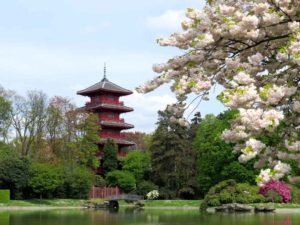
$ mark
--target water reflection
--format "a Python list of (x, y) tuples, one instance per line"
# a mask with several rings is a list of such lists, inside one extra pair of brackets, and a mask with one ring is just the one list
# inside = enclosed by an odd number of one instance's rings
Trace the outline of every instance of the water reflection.
[(131, 208), (122, 208), (118, 211), (92, 210), (57, 210), (35, 211), (12, 211), (0, 212), (0, 225), (300, 225), (300, 213), (282, 213), (260, 214), (212, 214), (202, 213), (196, 210), (176, 210), (154, 209), (138, 210)]

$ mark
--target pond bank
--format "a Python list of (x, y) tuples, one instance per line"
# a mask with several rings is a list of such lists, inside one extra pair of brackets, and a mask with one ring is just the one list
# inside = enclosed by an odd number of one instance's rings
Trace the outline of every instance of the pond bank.
[[(20, 209), (30, 210), (37, 209), (49, 209), (64, 208), (68, 209), (77, 208), (83, 208), (87, 200), (65, 199), (54, 199), (50, 200), (44, 199), (46, 200), (33, 199), (35, 200), (12, 200), (7, 203), (0, 203), (0, 210), (7, 209), (17, 210)], [(186, 210), (193, 209), (199, 209), (202, 200), (154, 200), (150, 201), (145, 199), (143, 202), (145, 206), (145, 209), (149, 208), (162, 209), (182, 209)], [(276, 208), (276, 211), (283, 211), (291, 209), (295, 209), (294, 212), (299, 212), (300, 208), (300, 204), (271, 204), (264, 203), (260, 204), (249, 204), (252, 206), (272, 206)], [(123, 201), (119, 201), (120, 207), (132, 207), (135, 205)], [(103, 202), (103, 199), (92, 200), (94, 201)]]

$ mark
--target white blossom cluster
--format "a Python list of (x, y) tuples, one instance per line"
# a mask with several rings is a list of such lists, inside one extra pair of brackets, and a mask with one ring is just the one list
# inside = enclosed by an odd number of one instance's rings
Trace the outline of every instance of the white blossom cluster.
[(256, 157), (261, 151), (262, 150), (267, 146), (261, 142), (261, 141), (251, 138), (245, 143), (246, 147), (241, 150), (242, 154), (240, 155), (239, 160), (242, 163), (244, 163)]
[[(171, 58), (168, 62), (154, 65), (153, 70), (160, 74), (137, 89), (141, 92), (149, 92), (166, 83), (171, 83), (171, 90), (175, 93), (180, 103), (189, 93), (195, 93), (206, 99), (207, 94), (218, 84), (225, 88), (217, 97), (225, 106), (239, 110), (238, 116), (232, 123), (231, 129), (225, 130), (222, 136), (226, 141), (236, 143), (235, 151), (240, 153), (239, 161), (244, 162), (255, 158), (261, 168), (265, 168), (260, 176), (264, 180), (281, 178), (290, 170), (281, 168), (281, 172), (275, 170), (276, 165), (283, 167), (279, 160), (290, 159), (297, 160), (300, 167), (300, 154), (299, 150), (300, 132), (300, 27), (299, 17), (300, 1), (282, 0), (267, 1), (263, 0), (250, 1), (246, 0), (212, 0), (207, 3), (203, 10), (193, 9), (187, 9), (186, 13), (187, 19), (182, 24), (183, 31), (177, 32), (168, 37), (159, 38), (158, 43), (163, 46), (174, 46), (185, 52), (181, 55)], [(268, 146), (260, 141), (262, 136), (270, 136), (275, 131), (280, 137), (281, 142)], [(187, 123), (185, 119), (174, 118), (174, 122)], [(184, 108), (186, 104), (179, 104), (175, 107)], [(296, 178), (292, 180), (300, 180)]]
[(148, 200), (153, 200), (158, 198), (159, 197), (159, 193), (158, 190), (153, 190), (149, 192), (149, 194), (148, 192), (146, 196)]
[(272, 180), (278, 180), (284, 177), (291, 169), (291, 167), (287, 164), (280, 161), (278, 161), (272, 170), (269, 168), (261, 171), (258, 177), (257, 178), (257, 182), (260, 187)]

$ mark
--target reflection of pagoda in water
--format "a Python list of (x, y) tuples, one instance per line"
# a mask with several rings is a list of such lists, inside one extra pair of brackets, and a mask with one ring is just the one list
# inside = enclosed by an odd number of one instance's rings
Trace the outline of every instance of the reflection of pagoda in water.
[(125, 123), (124, 119), (120, 118), (120, 114), (133, 111), (133, 108), (125, 106), (123, 102), (119, 100), (120, 97), (132, 94), (133, 92), (117, 85), (109, 81), (106, 77), (106, 68), (104, 68), (104, 78), (99, 82), (83, 90), (77, 92), (77, 94), (90, 97), (90, 102), (87, 102), (84, 109), (91, 111), (97, 114), (99, 119), (99, 125), (101, 126), (101, 130), (99, 134), (101, 139), (99, 144), (100, 156), (101, 154), (101, 150), (109, 137), (117, 143), (118, 147), (118, 156), (121, 157), (127, 154), (123, 151), (124, 147), (134, 146), (134, 143), (126, 140), (124, 135), (120, 132), (125, 129), (130, 129), (134, 127), (132, 124)]

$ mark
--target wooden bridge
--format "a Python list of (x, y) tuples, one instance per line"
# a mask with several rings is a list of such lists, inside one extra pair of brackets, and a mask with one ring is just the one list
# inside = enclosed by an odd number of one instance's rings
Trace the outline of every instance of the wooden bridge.
[(143, 196), (137, 195), (125, 194), (122, 194), (118, 195), (114, 195), (106, 197), (106, 200), (109, 201), (115, 200), (116, 201), (121, 200), (130, 201), (135, 202), (133, 201), (138, 201), (143, 199)]
[(119, 204), (118, 201), (120, 200), (124, 200), (128, 202), (133, 202), (138, 201), (144, 199), (144, 197), (139, 195), (122, 194), (118, 195), (115, 195), (106, 197), (106, 199), (104, 200), (108, 201), (109, 204), (108, 207), (113, 209), (117, 209), (119, 208)]

